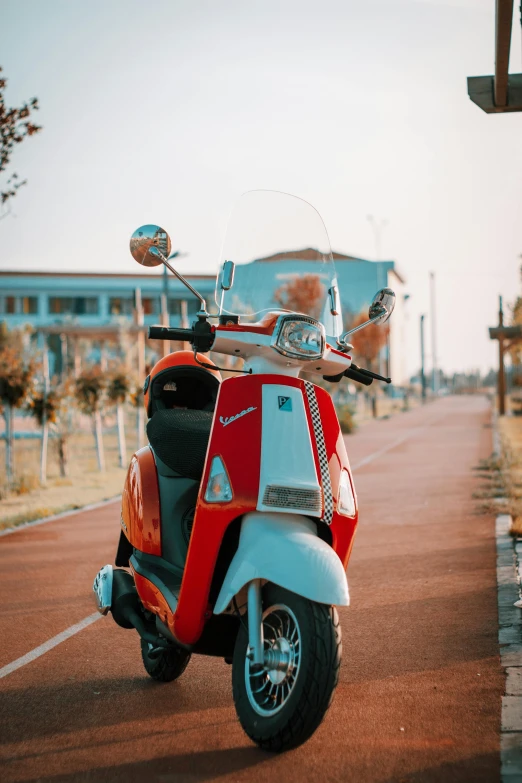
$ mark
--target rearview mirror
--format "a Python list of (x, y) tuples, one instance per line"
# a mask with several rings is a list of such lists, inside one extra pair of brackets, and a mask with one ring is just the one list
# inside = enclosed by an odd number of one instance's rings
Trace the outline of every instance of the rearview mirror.
[(130, 251), (134, 259), (140, 264), (147, 267), (153, 267), (162, 264), (163, 262), (160, 256), (150, 251), (157, 250), (166, 258), (170, 255), (171, 247), (171, 241), (168, 233), (158, 226), (153, 224), (146, 224), (137, 229), (132, 235), (130, 241)]
[(234, 279), (235, 265), (233, 261), (225, 260), (223, 264), (220, 286), (222, 290), (227, 291), (232, 288)]
[(391, 288), (383, 288), (376, 293), (369, 308), (369, 319), (372, 320), (375, 325), (383, 324), (389, 319), (393, 311), (395, 304), (395, 294)]

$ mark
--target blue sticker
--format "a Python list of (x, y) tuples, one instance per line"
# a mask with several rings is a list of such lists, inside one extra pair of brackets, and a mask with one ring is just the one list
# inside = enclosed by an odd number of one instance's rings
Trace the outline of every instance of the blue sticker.
[(279, 410), (290, 411), (292, 411), (292, 401), (290, 397), (282, 396), (278, 396), (278, 402)]

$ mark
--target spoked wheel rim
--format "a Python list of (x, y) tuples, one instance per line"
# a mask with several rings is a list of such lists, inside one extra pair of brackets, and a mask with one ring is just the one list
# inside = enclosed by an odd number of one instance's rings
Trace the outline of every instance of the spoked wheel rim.
[(300, 670), (301, 648), (301, 634), (297, 618), (290, 608), (283, 604), (275, 604), (266, 609), (262, 614), (265, 658), (268, 662), (263, 668), (253, 667), (249, 657), (245, 661), (245, 683), (249, 703), (256, 713), (264, 717), (274, 716), (284, 708), (294, 691)]

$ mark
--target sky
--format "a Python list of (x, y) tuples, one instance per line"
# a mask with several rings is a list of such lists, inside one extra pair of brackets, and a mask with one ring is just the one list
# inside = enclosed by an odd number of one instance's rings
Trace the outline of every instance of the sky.
[[(425, 312), (430, 330), (429, 273), (435, 272), (438, 364), (447, 372), (496, 366), (496, 344), (489, 340), (487, 327), (497, 322), (498, 294), (511, 303), (521, 291), (522, 218), (522, 113), (487, 115), (468, 100), (466, 76), (493, 74), (495, 0), (148, 0), (0, 0), (0, 64), (8, 81), (5, 100), (13, 107), (36, 95), (41, 107), (36, 117), (45, 130), (17, 147), (10, 168), (29, 181), (13, 202), (11, 215), (0, 221), (0, 269), (134, 272), (127, 241), (135, 228), (149, 222), (164, 226), (176, 247), (188, 254), (179, 264), (180, 271), (216, 274), (229, 213), (242, 192), (261, 187), (289, 192), (310, 201), (323, 216), (334, 251), (371, 259), (376, 257), (376, 237), (368, 216), (381, 225), (380, 258), (393, 260), (407, 281), (409, 338), (404, 348), (411, 373), (419, 367), (419, 316)], [(510, 71), (522, 72), (520, 28), (515, 20)]]

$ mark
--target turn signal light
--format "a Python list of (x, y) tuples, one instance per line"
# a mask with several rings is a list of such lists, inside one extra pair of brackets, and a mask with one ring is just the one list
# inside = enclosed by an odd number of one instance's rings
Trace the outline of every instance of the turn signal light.
[(232, 490), (228, 475), (224, 464), (222, 460), (219, 456), (214, 456), (212, 460), (208, 481), (204, 497), (205, 501), (209, 503), (225, 503), (231, 501), (233, 496)]
[(355, 517), (356, 511), (356, 503), (350, 480), (349, 474), (346, 470), (342, 470), (339, 483), (339, 488), (337, 506), (338, 513), (349, 517)]

